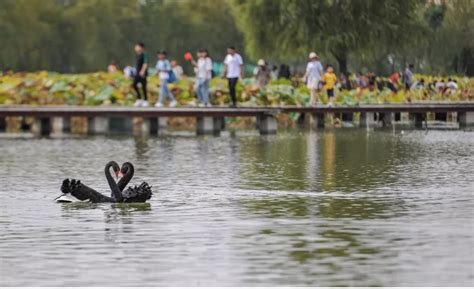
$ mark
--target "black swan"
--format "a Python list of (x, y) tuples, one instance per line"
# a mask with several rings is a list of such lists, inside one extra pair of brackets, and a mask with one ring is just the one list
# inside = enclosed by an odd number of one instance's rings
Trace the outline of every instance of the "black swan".
[[(132, 164), (128, 162), (123, 165), (121, 170), (117, 163), (111, 160), (105, 167), (105, 173), (107, 181), (112, 192), (111, 197), (106, 196), (83, 184), (78, 180), (73, 180), (65, 179), (62, 184), (61, 189), (63, 193), (60, 197), (56, 198), (56, 202), (65, 202), (69, 203), (74, 202), (82, 202), (101, 203), (105, 202), (124, 203), (142, 203), (151, 198), (152, 194), (151, 187), (144, 181), (140, 186), (130, 187), (125, 190), (124, 189), (134, 175), (134, 168)], [(121, 171), (124, 177), (117, 184), (110, 173), (110, 169), (112, 167), (117, 178)]]
[(117, 188), (120, 193), (121, 199), (117, 199), (118, 202), (131, 203), (136, 203), (145, 202), (152, 197), (152, 192), (151, 187), (146, 182), (142, 182), (139, 186), (130, 187), (125, 190), (126, 185), (130, 182), (134, 174), (134, 166), (129, 162), (125, 162), (121, 168), (121, 172), (123, 176), (116, 185), (109, 182), (110, 187), (112, 191), (112, 197), (117, 194)]
[[(70, 179), (65, 179), (62, 184), (61, 189), (62, 195), (55, 199), (58, 202), (64, 202), (68, 203), (73, 202), (90, 202), (94, 203), (109, 202), (117, 202), (118, 199), (122, 199), (120, 191), (113, 190), (111, 197), (106, 196), (87, 186), (81, 183), (80, 180)], [(111, 161), (105, 165), (105, 173), (109, 186), (111, 187), (116, 184), (113, 178), (110, 173), (110, 168), (112, 168), (117, 178), (120, 172), (120, 167), (115, 161)]]

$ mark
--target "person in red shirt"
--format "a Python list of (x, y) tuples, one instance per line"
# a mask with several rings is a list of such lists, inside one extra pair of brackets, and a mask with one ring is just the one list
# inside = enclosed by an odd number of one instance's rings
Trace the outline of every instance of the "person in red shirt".
[(398, 85), (399, 80), (400, 76), (398, 72), (394, 72), (389, 78), (389, 80), (387, 84), (387, 86), (393, 93), (397, 93), (397, 91), (398, 91), (396, 86)]

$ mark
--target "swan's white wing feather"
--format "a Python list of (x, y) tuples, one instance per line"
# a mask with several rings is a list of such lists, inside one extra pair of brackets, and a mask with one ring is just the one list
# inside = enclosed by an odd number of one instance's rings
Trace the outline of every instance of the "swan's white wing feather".
[(89, 202), (91, 200), (87, 199), (82, 201), (79, 199), (68, 193), (69, 194), (64, 194), (55, 199), (56, 202), (71, 203), (76, 203), (80, 202), (85, 203)]

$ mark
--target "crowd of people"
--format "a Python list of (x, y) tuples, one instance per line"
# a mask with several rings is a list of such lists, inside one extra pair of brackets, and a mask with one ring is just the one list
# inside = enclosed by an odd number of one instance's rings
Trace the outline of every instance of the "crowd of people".
[[(376, 76), (374, 72), (349, 74), (341, 72), (337, 77), (331, 64), (323, 65), (315, 52), (310, 52), (305, 72), (301, 79), (297, 74), (293, 78), (288, 64), (281, 64), (279, 68), (275, 65), (270, 67), (264, 59), (259, 59), (253, 73), (255, 84), (259, 89), (264, 88), (271, 80), (282, 79), (300, 79), (305, 83), (310, 93), (310, 105), (316, 106), (320, 100), (322, 93), (326, 94), (330, 106), (334, 105), (335, 90), (366, 89), (370, 91), (382, 91), (388, 88), (393, 94), (402, 89), (406, 91), (417, 90), (422, 90), (426, 93), (436, 93), (442, 95), (450, 95), (458, 89), (457, 81), (452, 79), (444, 80), (434, 80), (427, 84), (423, 78), (415, 81), (413, 71), (415, 65), (409, 64), (403, 72), (394, 72), (387, 78)], [(207, 50), (202, 49), (197, 52), (197, 59), (190, 53), (186, 53), (184, 58), (194, 67), (195, 79), (195, 92), (199, 106), (206, 107), (210, 106), (209, 85), (210, 80), (216, 76), (213, 67), (213, 62)], [(154, 71), (160, 78), (159, 100), (154, 105), (162, 108), (166, 97), (170, 107), (176, 106), (177, 102), (173, 94), (169, 89), (168, 85), (181, 79), (184, 75), (184, 69), (174, 60), (168, 60), (167, 52), (163, 50), (157, 52), (157, 60)], [(137, 43), (135, 47), (136, 61), (135, 67), (126, 67), (124, 71), (125, 75), (133, 80), (132, 86), (136, 94), (135, 106), (149, 106), (147, 88), (147, 79), (149, 72), (149, 58), (143, 43)], [(221, 78), (227, 79), (230, 99), (232, 108), (237, 106), (236, 88), (238, 81), (244, 77), (244, 62), (242, 56), (236, 52), (235, 47), (228, 47), (226, 56), (223, 62), (224, 68)], [(113, 61), (108, 68), (109, 73), (117, 72), (117, 65)]]
[[(157, 107), (163, 107), (165, 97), (168, 99), (170, 107), (175, 107), (177, 102), (169, 88), (169, 84), (177, 81), (183, 77), (184, 71), (182, 67), (178, 65), (176, 60), (168, 61), (167, 52), (163, 50), (157, 52), (157, 62), (155, 68), (155, 73), (159, 76), (160, 82), (160, 87), (159, 98), (155, 105)], [(145, 107), (149, 106), (147, 88), (147, 82), (149, 63), (148, 56), (143, 43), (138, 43), (134, 46), (136, 57), (136, 62), (135, 67), (127, 67), (123, 70), (126, 76), (133, 79), (132, 86), (136, 94), (136, 101), (134, 105)], [(190, 53), (186, 53), (185, 59), (193, 65), (196, 78), (195, 92), (200, 106), (210, 106), (209, 93), (209, 81), (214, 77), (214, 73), (211, 59), (209, 53), (206, 49), (202, 49), (197, 52), (197, 60)], [(237, 106), (236, 86), (239, 80), (244, 77), (243, 60), (234, 47), (229, 47), (224, 62), (225, 68), (222, 77), (228, 79), (229, 92), (233, 107)], [(114, 61), (108, 66), (108, 70), (111, 74), (117, 72), (117, 67)], [(268, 81), (263, 80), (262, 85), (266, 84)]]
[(429, 94), (436, 93), (440, 95), (450, 95), (458, 90), (458, 86), (457, 81), (450, 78), (446, 81), (442, 79), (439, 81), (435, 79), (431, 83), (426, 83), (424, 77), (416, 81), (415, 82), (413, 73), (414, 65), (409, 64), (403, 72), (394, 72), (387, 78), (376, 76), (372, 71), (365, 74), (360, 72), (355, 74), (351, 81), (349, 77), (341, 73), (341, 89), (349, 90), (358, 88), (367, 89), (370, 91), (382, 91), (386, 88), (390, 90), (391, 92), (396, 93), (402, 89), (407, 92), (409, 91), (422, 90)]

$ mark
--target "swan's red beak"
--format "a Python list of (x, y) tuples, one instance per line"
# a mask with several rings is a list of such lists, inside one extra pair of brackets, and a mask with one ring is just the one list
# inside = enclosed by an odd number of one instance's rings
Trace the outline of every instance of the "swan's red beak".
[(117, 179), (119, 176), (119, 171), (117, 171), (115, 173)]

